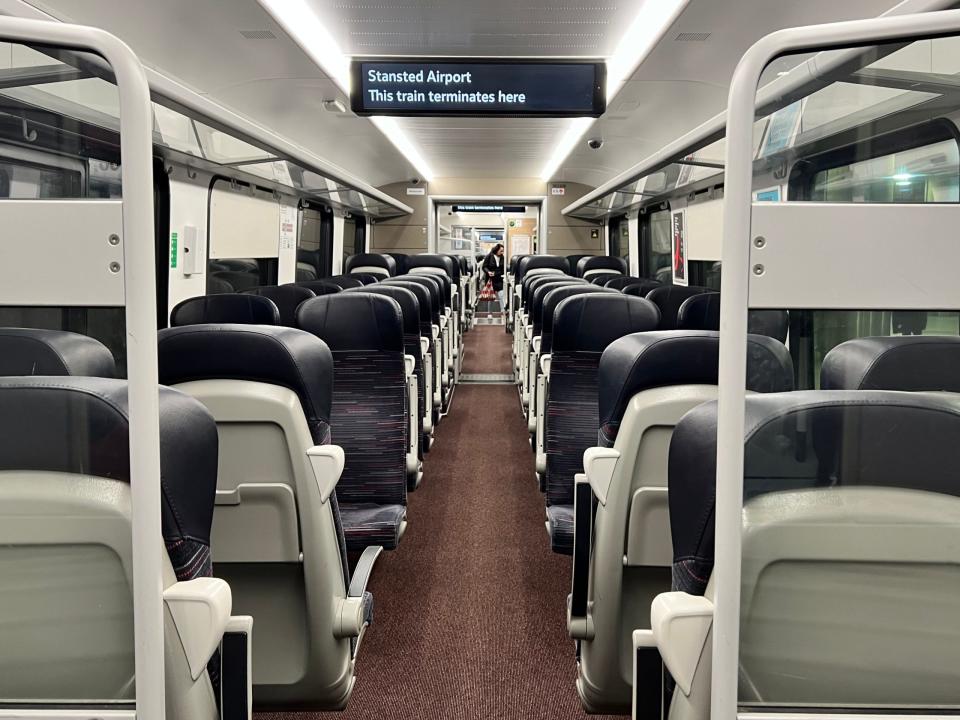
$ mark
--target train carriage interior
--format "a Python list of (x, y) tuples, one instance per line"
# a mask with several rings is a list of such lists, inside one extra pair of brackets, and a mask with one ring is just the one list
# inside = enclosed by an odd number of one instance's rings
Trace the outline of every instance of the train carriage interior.
[(460, 0), (163, 0), (0, 0), (0, 624), (0, 720), (480, 720), (595, 719), (678, 720), (953, 717), (960, 713), (960, 204), (960, 4), (955, 0), (591, 0), (477, 4)]

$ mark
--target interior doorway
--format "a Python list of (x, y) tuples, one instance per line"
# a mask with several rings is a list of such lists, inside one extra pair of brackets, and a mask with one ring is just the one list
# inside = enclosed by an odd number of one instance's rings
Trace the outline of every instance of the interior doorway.
[(433, 203), (435, 214), (433, 226), (435, 234), (430, 243), (436, 252), (463, 255), (467, 255), (479, 262), (499, 243), (504, 245), (506, 258), (516, 254), (528, 254), (540, 251), (542, 205), (540, 201), (523, 201), (492, 199), (473, 200), (444, 200)]

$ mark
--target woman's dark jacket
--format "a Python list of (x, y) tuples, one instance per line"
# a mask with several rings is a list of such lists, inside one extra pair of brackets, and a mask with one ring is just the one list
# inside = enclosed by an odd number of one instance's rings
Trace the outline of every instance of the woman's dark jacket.
[[(500, 292), (503, 288), (504, 258), (495, 256), (491, 253), (485, 257), (482, 267), (485, 279), (492, 279), (494, 290)], [(489, 273), (494, 272), (494, 276), (490, 278)]]

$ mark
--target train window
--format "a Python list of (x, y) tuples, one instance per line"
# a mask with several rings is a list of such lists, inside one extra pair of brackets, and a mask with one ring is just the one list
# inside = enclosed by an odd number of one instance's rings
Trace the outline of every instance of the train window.
[(626, 215), (622, 215), (611, 219), (608, 224), (609, 250), (609, 255), (623, 257), (627, 262), (629, 267), (630, 250), (629, 227), (629, 221)]
[(276, 284), (278, 275), (280, 205), (272, 193), (244, 184), (233, 183), (218, 177), (211, 185), (209, 200), (209, 237), (207, 288), (209, 294), (240, 292), (254, 287)]
[(642, 269), (644, 277), (667, 282), (671, 282), (671, 222), (669, 209), (664, 208), (645, 215), (641, 222), (643, 264)]
[(298, 243), (296, 277), (297, 281), (324, 278), (332, 275), (333, 228), (333, 213), (330, 208), (322, 205), (305, 205), (300, 212), (301, 219)]
[(344, 219), (343, 236), (343, 260), (352, 255), (365, 253), (366, 243), (366, 219), (362, 216), (349, 215)]

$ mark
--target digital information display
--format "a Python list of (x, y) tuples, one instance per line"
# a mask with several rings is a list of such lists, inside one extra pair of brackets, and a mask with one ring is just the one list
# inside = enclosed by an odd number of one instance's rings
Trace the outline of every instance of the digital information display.
[(551, 117), (600, 116), (606, 110), (605, 89), (605, 65), (600, 62), (455, 60), (359, 60), (352, 62), (351, 110), (358, 115), (431, 116), (530, 116)]

